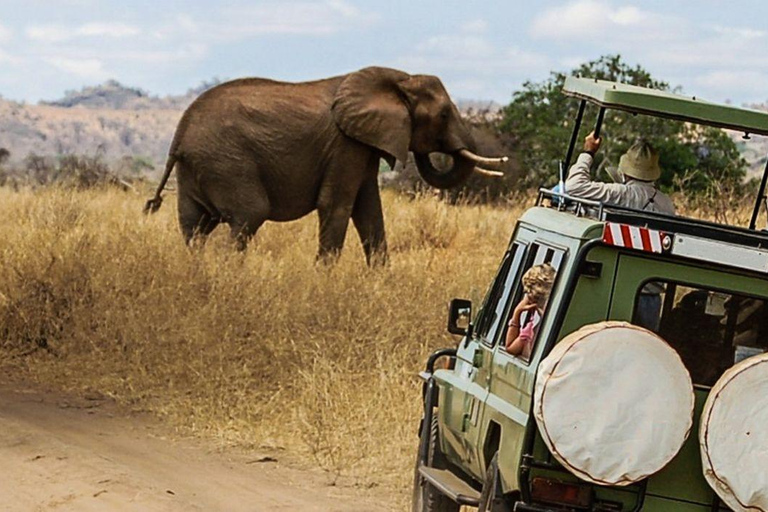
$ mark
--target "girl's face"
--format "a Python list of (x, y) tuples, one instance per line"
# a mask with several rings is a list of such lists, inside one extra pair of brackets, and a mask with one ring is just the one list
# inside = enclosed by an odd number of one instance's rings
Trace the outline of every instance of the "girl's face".
[(545, 309), (546, 301), (547, 303), (547, 298), (536, 294), (529, 291), (526, 291), (525, 293), (529, 303), (536, 304), (538, 309), (542, 311)]

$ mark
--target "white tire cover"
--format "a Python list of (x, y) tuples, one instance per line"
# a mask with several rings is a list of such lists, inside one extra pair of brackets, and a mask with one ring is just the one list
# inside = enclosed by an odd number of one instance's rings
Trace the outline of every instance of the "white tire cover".
[(554, 457), (577, 477), (596, 484), (622, 486), (634, 483), (659, 471), (670, 462), (680, 449), (691, 431), (693, 420), (694, 396), (691, 378), (676, 351), (654, 333), (625, 322), (602, 322), (584, 327), (564, 338), (539, 365), (534, 393), (534, 413), (540, 433)]
[(762, 354), (742, 361), (725, 372), (711, 390), (703, 410), (699, 430), (699, 437), (704, 475), (708, 483), (726, 504), (734, 511), (768, 512), (768, 354)]

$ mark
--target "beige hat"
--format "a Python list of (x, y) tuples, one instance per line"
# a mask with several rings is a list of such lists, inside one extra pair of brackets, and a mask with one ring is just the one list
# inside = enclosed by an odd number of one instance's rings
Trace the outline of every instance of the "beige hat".
[(620, 159), (618, 171), (630, 177), (645, 181), (655, 181), (660, 177), (661, 173), (659, 165), (659, 154), (648, 142), (642, 141), (634, 144)]

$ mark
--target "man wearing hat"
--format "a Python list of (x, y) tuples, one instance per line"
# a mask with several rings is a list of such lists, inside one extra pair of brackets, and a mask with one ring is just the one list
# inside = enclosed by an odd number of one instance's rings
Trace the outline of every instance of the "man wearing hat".
[(659, 154), (648, 142), (637, 142), (621, 157), (617, 171), (609, 173), (616, 183), (603, 183), (590, 180), (590, 170), (594, 157), (601, 144), (601, 138), (594, 138), (594, 132), (585, 137), (584, 152), (580, 154), (576, 162), (570, 169), (565, 185), (567, 195), (647, 211), (663, 213), (671, 215), (675, 213), (675, 208), (670, 198), (655, 187), (655, 181), (660, 177)]
[[(608, 173), (616, 183), (603, 183), (590, 180), (590, 170), (594, 156), (600, 147), (601, 138), (594, 138), (594, 132), (585, 137), (584, 152), (580, 154), (576, 162), (570, 169), (565, 185), (566, 193), (574, 197), (583, 198), (645, 211), (674, 215), (675, 209), (674, 204), (668, 196), (656, 188), (655, 181), (660, 177), (659, 154), (647, 141), (636, 142), (620, 159), (618, 169)], [(652, 282), (645, 285), (639, 294), (637, 308), (633, 319), (634, 323), (653, 331), (658, 331), (662, 304), (661, 294), (666, 290), (661, 283)]]

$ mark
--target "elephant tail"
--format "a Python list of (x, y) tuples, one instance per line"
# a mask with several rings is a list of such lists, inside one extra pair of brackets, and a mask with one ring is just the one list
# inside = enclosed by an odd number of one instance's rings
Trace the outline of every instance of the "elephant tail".
[(152, 214), (159, 210), (162, 204), (163, 199), (161, 194), (166, 185), (172, 171), (178, 159), (178, 158), (172, 150), (168, 157), (164, 173), (153, 198), (146, 202), (143, 211), (144, 214)]

